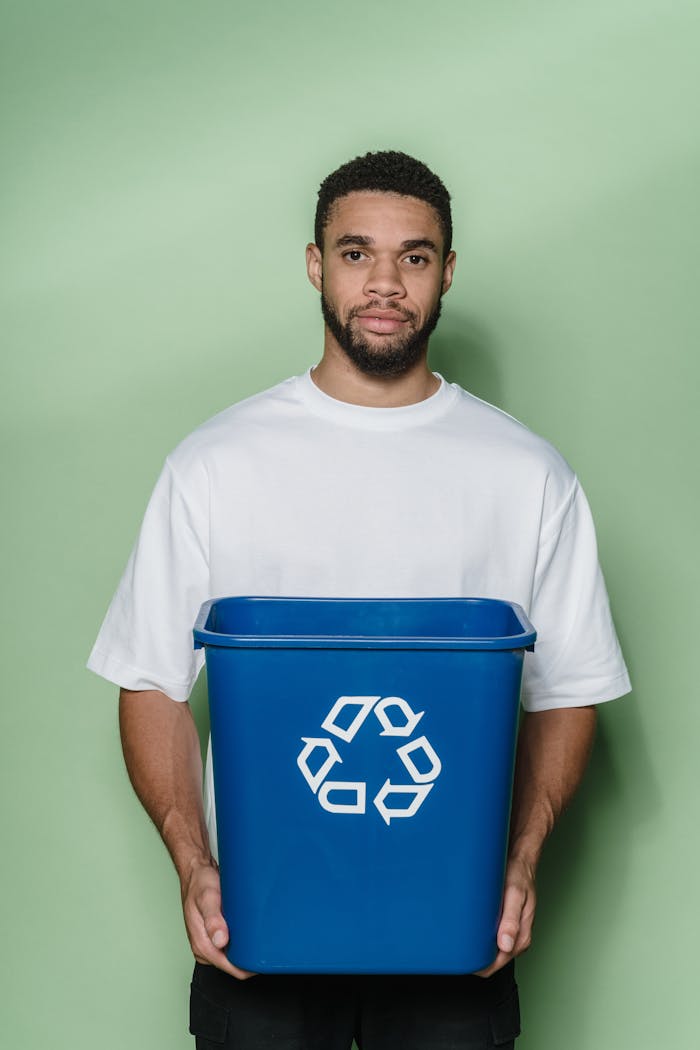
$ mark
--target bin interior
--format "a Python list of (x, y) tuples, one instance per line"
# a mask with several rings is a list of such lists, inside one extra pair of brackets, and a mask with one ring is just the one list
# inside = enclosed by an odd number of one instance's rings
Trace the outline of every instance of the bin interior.
[(471, 598), (409, 599), (324, 599), (252, 597), (230, 597), (212, 602), (206, 624), (206, 632), (240, 638), (308, 637), (422, 639), (519, 639), (532, 629), (519, 608), (510, 603), (492, 599)]

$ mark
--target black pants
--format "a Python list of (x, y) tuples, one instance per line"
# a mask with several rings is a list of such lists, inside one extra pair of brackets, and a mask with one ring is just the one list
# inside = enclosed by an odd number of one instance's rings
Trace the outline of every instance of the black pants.
[(349, 1050), (354, 1038), (360, 1050), (489, 1050), (496, 1047), (511, 1050), (520, 1031), (518, 995), (512, 963), (488, 979), (469, 976), (338, 976), (258, 975), (240, 982), (215, 968), (196, 964), (191, 987), (190, 1031), (196, 1037), (196, 1050)]

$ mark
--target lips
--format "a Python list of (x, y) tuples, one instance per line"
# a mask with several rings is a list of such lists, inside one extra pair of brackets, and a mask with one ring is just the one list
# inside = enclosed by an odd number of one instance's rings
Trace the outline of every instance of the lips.
[(377, 333), (390, 333), (398, 331), (408, 320), (404, 315), (397, 311), (393, 310), (379, 310), (375, 309), (358, 312), (356, 316), (363, 329)]
[(405, 315), (398, 311), (389, 309), (388, 310), (376, 309), (366, 309), (357, 313), (357, 316), (362, 317), (368, 317), (380, 319), (395, 320), (406, 320)]

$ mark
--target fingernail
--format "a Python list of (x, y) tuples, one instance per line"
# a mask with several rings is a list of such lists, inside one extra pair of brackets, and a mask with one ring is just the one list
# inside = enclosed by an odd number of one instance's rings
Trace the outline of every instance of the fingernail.
[(212, 942), (216, 948), (222, 948), (226, 943), (226, 938), (224, 932), (221, 930), (217, 930), (214, 934), (212, 938)]
[(500, 943), (502, 950), (507, 952), (511, 952), (514, 946), (514, 940), (509, 934), (503, 934), (500, 939)]

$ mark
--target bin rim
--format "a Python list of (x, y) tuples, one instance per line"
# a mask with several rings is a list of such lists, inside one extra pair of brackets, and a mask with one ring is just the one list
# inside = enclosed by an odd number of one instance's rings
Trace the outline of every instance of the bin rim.
[[(478, 597), (393, 598), (286, 596), (231, 595), (209, 599), (202, 604), (193, 629), (194, 648), (347, 649), (436, 650), (509, 651), (523, 650), (534, 651), (537, 633), (521, 606), (517, 603), (499, 599)], [(222, 602), (255, 603), (264, 604), (270, 602), (330, 604), (390, 604), (436, 605), (459, 604), (503, 606), (511, 609), (521, 630), (515, 634), (486, 637), (434, 636), (384, 636), (373, 634), (332, 635), (318, 632), (308, 633), (277, 633), (273, 634), (247, 633), (231, 634), (210, 630), (207, 625), (213, 607)]]

